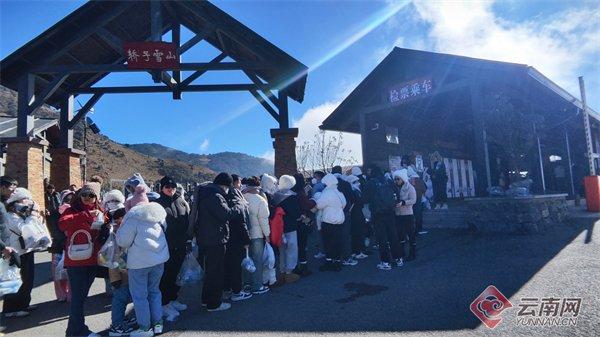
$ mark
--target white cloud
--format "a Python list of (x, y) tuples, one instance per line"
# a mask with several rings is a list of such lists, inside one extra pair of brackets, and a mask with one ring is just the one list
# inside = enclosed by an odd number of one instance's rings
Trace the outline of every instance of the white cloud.
[(274, 159), (275, 155), (274, 150), (269, 150), (267, 151), (261, 155), (260, 154), (260, 158), (262, 158), (269, 161), (274, 162)]
[[(330, 101), (308, 109), (299, 120), (292, 121), (293, 126), (299, 128), (299, 135), (297, 139), (297, 144), (300, 145), (306, 142), (311, 142), (319, 131), (319, 127), (322, 123), (334, 110), (342, 101)], [(362, 163), (362, 155), (360, 134), (343, 133), (344, 147), (351, 151), (351, 155), (358, 163)], [(327, 134), (335, 134), (338, 132), (327, 131)]]
[(480, 1), (476, 2), (454, 1), (450, 2), (428, 1), (413, 2), (419, 17), (429, 25), (428, 38), (435, 51), (495, 60), (527, 64), (535, 67), (547, 76), (577, 96), (578, 92), (577, 77), (583, 73), (592, 74), (588, 78), (597, 84), (598, 72), (598, 56), (600, 52), (600, 5), (595, 4), (593, 8), (580, 8), (566, 10), (545, 18), (536, 17), (530, 21), (516, 22), (497, 16), (493, 10), (493, 2)]
[(210, 144), (210, 140), (207, 138), (206, 137), (202, 143), (201, 142), (200, 149), (200, 153), (205, 153), (208, 149)]

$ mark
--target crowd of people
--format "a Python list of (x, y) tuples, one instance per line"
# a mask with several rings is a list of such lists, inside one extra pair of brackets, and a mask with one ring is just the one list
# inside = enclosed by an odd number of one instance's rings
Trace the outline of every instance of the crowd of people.
[[(275, 177), (267, 174), (243, 178), (237, 175), (222, 172), (211, 182), (200, 184), (186, 198), (177, 190), (178, 184), (167, 175), (161, 179), (154, 192), (137, 172), (125, 182), (123, 190), (101, 191), (102, 179), (95, 176), (83, 184), (58, 193), (52, 184), (47, 184), (44, 210), (34, 202), (31, 193), (9, 177), (0, 177), (0, 212), (1, 234), (0, 247), (5, 258), (19, 257), (22, 284), (17, 293), (4, 296), (3, 316), (8, 317), (29, 316), (34, 274), (34, 252), (40, 251), (23, 244), (23, 227), (29, 222), (44, 223), (52, 240), (48, 248), (52, 255), (52, 273), (56, 276), (65, 269), (68, 277), (53, 277), (57, 301), (68, 301), (70, 310), (66, 336), (98, 336), (85, 325), (84, 307), (92, 283), (98, 277), (106, 279), (106, 289), (112, 296), (110, 336), (149, 336), (162, 333), (164, 320), (173, 321), (187, 306), (179, 300), (178, 275), (187, 256), (193, 251), (204, 272), (201, 302), (208, 312), (228, 310), (231, 304), (268, 293), (271, 288), (295, 282), (313, 272), (309, 262), (309, 241), (318, 247), (314, 259), (321, 260), (318, 271), (335, 272), (355, 266), (375, 249), (379, 252), (378, 270), (386, 271), (400, 267), (417, 256), (417, 235), (427, 233), (422, 230), (422, 215), (428, 186), (412, 164), (408, 165), (387, 175), (377, 166), (368, 167), (364, 175), (358, 166), (344, 173), (340, 165), (332, 168), (330, 173), (317, 171), (309, 178), (300, 173)], [(112, 241), (122, 260), (107, 267), (100, 252)], [(265, 263), (265, 251), (272, 251), (273, 263)], [(133, 302), (134, 314), (126, 315), (126, 306)], [(251, 270), (242, 266), (249, 261), (254, 265)]]

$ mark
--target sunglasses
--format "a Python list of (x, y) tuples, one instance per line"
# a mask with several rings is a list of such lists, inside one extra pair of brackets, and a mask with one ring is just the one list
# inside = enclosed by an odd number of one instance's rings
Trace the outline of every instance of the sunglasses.
[(82, 193), (79, 195), (83, 198), (95, 199), (96, 197), (97, 196), (93, 193)]
[(164, 188), (171, 189), (176, 189), (177, 186), (175, 185), (165, 185)]

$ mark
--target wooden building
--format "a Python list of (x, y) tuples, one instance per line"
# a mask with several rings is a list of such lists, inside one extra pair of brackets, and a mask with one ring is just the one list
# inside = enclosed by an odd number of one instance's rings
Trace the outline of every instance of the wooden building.
[[(387, 170), (393, 170), (398, 166), (403, 155), (415, 155), (426, 167), (430, 167), (430, 155), (437, 150), (444, 158), (449, 178), (448, 197), (486, 196), (491, 186), (508, 186), (509, 182), (531, 178), (533, 193), (554, 193), (583, 194), (582, 180), (588, 172), (581, 102), (531, 66), (400, 48), (395, 48), (322, 123), (321, 129), (357, 133), (361, 134), (363, 162), (366, 166), (376, 164)], [(600, 152), (600, 114), (589, 108), (595, 154)]]

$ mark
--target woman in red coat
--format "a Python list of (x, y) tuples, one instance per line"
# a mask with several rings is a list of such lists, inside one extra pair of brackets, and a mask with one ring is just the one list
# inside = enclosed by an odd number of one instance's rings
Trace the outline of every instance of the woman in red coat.
[(70, 312), (66, 336), (99, 336), (89, 330), (84, 321), (84, 303), (97, 272), (97, 253), (101, 246), (99, 239), (100, 229), (99, 217), (104, 224), (104, 216), (99, 202), (100, 184), (92, 182), (85, 184), (76, 194), (69, 208), (62, 214), (59, 220), (59, 228), (66, 236), (64, 265), (67, 271), (71, 288)]

